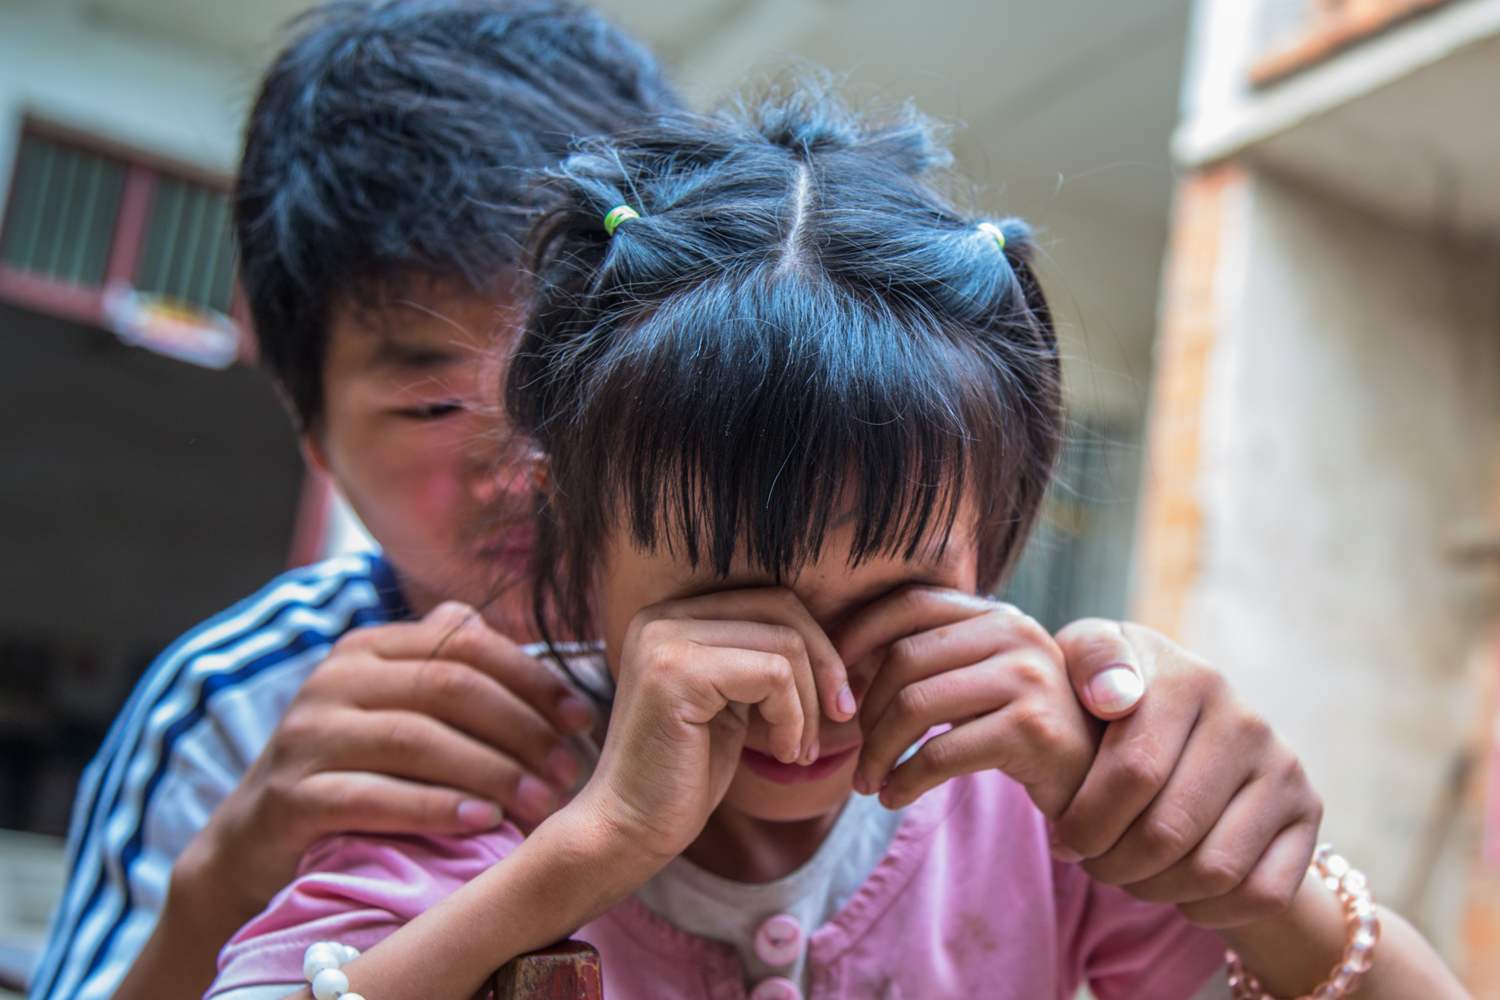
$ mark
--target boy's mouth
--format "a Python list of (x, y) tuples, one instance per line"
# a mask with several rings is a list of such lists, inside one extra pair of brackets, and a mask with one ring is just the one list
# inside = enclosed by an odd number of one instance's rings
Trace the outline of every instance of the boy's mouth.
[(859, 748), (857, 744), (827, 753), (821, 754), (818, 759), (807, 765), (786, 764), (769, 755), (746, 747), (742, 752), (742, 762), (751, 772), (764, 779), (780, 784), (795, 784), (821, 780), (835, 773), (856, 755)]
[(535, 546), (535, 533), (522, 528), (509, 531), (497, 533), (480, 542), (478, 550), (481, 557), (491, 559), (523, 559), (529, 555)]

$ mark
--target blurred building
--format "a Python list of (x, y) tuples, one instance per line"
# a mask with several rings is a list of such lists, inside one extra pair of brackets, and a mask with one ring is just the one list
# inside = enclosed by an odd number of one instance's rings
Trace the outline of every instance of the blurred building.
[(236, 24), (278, 15), (273, 4), (148, 3), (132, 0), (21, 0), (0, 5), (0, 414), (0, 834), (0, 979), (29, 963), (26, 951), (42, 931), (61, 877), (61, 842), (77, 778), (142, 669), (182, 630), (238, 600), (291, 562), (315, 553), (318, 490), (308, 491), (290, 425), (266, 380), (251, 368), (244, 305), (236, 292), (226, 193), (238, 147), (238, 129), (262, 56), (221, 44)]
[(64, 831), (74, 780), (139, 672), (178, 632), (243, 596), (292, 559), (304, 474), (287, 419), (266, 380), (247, 365), (254, 359), (229, 236), (227, 188), (238, 145), (239, 120), (259, 63), (192, 35), (199, 5), (105, 0), (89, 3), (38, 1), (0, 5), (0, 398), (7, 419), (0, 423), (0, 532), (0, 826), (58, 834)]
[(1299, 749), (1327, 803), (1326, 836), (1369, 872), (1376, 891), (1414, 916), (1482, 996), (1500, 996), (1500, 801), (1485, 763), (1495, 755), (1495, 680), (1500, 665), (1493, 572), (1500, 501), (1500, 95), (1500, 1), (1475, 0), (1199, 0), (1174, 155), (1184, 174), (1176, 191), (1159, 335), (1135, 597), (1137, 613), (1218, 663)]

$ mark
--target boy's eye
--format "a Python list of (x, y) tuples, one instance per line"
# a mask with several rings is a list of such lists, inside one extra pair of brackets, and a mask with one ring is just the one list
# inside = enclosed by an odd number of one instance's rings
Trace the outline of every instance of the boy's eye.
[(455, 401), (445, 401), (407, 408), (400, 409), (395, 412), (400, 416), (415, 420), (436, 420), (459, 412), (464, 409), (463, 404)]

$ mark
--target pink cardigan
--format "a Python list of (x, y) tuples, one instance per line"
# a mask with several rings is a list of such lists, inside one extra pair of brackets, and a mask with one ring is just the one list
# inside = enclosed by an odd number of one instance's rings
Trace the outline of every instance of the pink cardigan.
[[(1044, 821), (1020, 787), (996, 771), (949, 781), (909, 808), (884, 859), (842, 910), (810, 936), (811, 1000), (929, 1000), (946, 997), (995, 1000), (1070, 1000), (1085, 982), (1100, 1000), (1168, 1000), (1191, 997), (1222, 964), (1223, 945), (1217, 936), (1187, 924), (1173, 908), (1143, 903), (1049, 857)], [(366, 949), (500, 859), (519, 843), (520, 833), (507, 826), (493, 833), (467, 837), (338, 836), (322, 842), (306, 855), (300, 876), (226, 945), (211, 995), (241, 986), (300, 982), (303, 952), (313, 941), (334, 940)], [(732, 948), (673, 927), (632, 897), (575, 934), (601, 951), (608, 1000), (745, 1000), (745, 972)]]

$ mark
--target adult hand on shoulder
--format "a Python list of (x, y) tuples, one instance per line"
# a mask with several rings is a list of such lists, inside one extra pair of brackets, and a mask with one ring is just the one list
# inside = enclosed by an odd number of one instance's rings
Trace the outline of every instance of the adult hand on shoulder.
[[(1321, 803), (1296, 757), (1261, 718), (1236, 699), (1223, 677), (1209, 665), (1155, 631), (1127, 623), (1089, 623), (1072, 626), (1057, 638), (1080, 657), (1074, 685), (1098, 679), (1103, 660), (1130, 664), (1151, 694), (1138, 698), (1128, 716), (1110, 722), (1085, 782), (1055, 824), (1055, 854), (1066, 860), (1078, 860), (1090, 875), (1146, 901), (1175, 904), (1190, 921), (1215, 929), (1246, 924), (1284, 911), (1303, 882), (1321, 818)], [(1123, 640), (1119, 645), (1106, 641), (1107, 624)]]
[(591, 709), (546, 667), (487, 626), (471, 607), (447, 602), (416, 622), (370, 626), (344, 635), (303, 685), (267, 744), (239, 784), (181, 856), (174, 872), (174, 891), (198, 884), (223, 907), (253, 916), (291, 877), (302, 854), (319, 836), (340, 832), (395, 833), (459, 833), (493, 828), (507, 815), (524, 824), (540, 822), (560, 805), (560, 793), (572, 787), (582, 764), (564, 742), (564, 735), (588, 729), (594, 719)]
[(1146, 678), (1138, 655), (1121, 622), (1097, 618), (1088, 618), (1075, 621), (1058, 632), (1055, 638), (1064, 655), (1067, 671), (1078, 701), (1089, 713), (1104, 721), (1111, 721), (1130, 715), (1141, 701), (1146, 689)]

